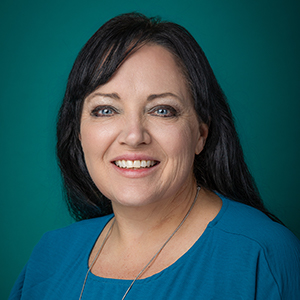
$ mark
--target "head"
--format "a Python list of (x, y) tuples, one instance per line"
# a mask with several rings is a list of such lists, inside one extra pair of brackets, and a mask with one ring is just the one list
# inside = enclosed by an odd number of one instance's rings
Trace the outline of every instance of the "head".
[(106, 84), (128, 57), (133, 53), (145, 45), (158, 45), (170, 52), (184, 76), (200, 124), (206, 124), (209, 128), (209, 132), (205, 146), (201, 153), (195, 156), (194, 167), (194, 174), (198, 184), (212, 190), (216, 190), (226, 195), (234, 197), (236, 186), (240, 185), (233, 178), (235, 161), (241, 160), (238, 164), (246, 168), (241, 149), (234, 126), (232, 116), (223, 93), (201, 48), (192, 36), (182, 26), (169, 22), (161, 22), (157, 19), (134, 13), (118, 16), (105, 23), (91, 38), (82, 49), (77, 58), (70, 74), (64, 100), (60, 110), (57, 131), (57, 152), (67, 193), (69, 207), (70, 211), (76, 219), (90, 218), (111, 213), (111, 202), (103, 196), (93, 182), (86, 167), (80, 139), (80, 125), (83, 105), (86, 98), (99, 87)]

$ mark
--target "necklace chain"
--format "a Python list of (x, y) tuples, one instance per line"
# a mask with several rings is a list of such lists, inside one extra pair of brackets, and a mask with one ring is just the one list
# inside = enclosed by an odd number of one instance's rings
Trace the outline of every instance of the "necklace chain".
[(108, 238), (113, 226), (115, 222), (115, 219), (114, 219), (102, 243), (93, 260), (86, 274), (82, 288), (81, 293), (79, 299), (80, 300), (81, 300), (85, 286), (88, 276), (98, 257), (106, 242)]
[[(133, 280), (122, 298), (122, 300), (124, 300), (127, 295), (131, 289), (135, 282), (150, 266), (166, 245), (181, 227), (184, 223), (189, 215), (195, 203), (199, 193), (201, 187), (197, 187), (197, 192), (192, 204), (189, 209), (182, 221), (161, 247), (145, 266)], [(115, 219), (114, 219), (108, 231), (105, 236), (103, 241), (92, 262), (86, 274), (82, 288), (80, 295), (79, 300), (81, 300), (84, 290), (88, 276), (91, 270), (99, 256), (101, 251), (103, 248), (105, 244), (108, 239), (114, 224), (115, 224)]]

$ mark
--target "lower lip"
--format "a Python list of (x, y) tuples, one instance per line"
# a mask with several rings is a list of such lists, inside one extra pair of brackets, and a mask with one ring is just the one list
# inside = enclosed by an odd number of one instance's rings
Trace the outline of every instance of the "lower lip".
[(119, 172), (123, 176), (131, 178), (139, 178), (144, 177), (149, 175), (154, 171), (156, 170), (159, 164), (154, 165), (154, 166), (149, 168), (131, 169), (117, 167), (113, 162), (112, 164), (115, 170)]

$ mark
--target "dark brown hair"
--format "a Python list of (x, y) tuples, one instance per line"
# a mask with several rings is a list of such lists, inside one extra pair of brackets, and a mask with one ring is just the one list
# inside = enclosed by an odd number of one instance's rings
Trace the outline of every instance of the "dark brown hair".
[(86, 167), (79, 137), (80, 121), (84, 99), (97, 88), (107, 82), (122, 63), (131, 52), (147, 43), (161, 45), (171, 52), (179, 63), (186, 75), (194, 102), (195, 109), (200, 121), (209, 125), (209, 134), (203, 151), (195, 157), (194, 166), (194, 173), (198, 184), (232, 199), (249, 205), (259, 209), (274, 219), (277, 219), (267, 211), (263, 204), (253, 179), (247, 167), (229, 106), (204, 53), (198, 44), (185, 28), (172, 22), (163, 22), (156, 18), (148, 18), (141, 14), (135, 13), (119, 15), (105, 23), (90, 39), (81, 50), (70, 73), (64, 99), (59, 114), (57, 129), (57, 154), (64, 182), (69, 210), (72, 216), (77, 220), (92, 218), (108, 214), (112, 212), (111, 202), (98, 189), (93, 182)]

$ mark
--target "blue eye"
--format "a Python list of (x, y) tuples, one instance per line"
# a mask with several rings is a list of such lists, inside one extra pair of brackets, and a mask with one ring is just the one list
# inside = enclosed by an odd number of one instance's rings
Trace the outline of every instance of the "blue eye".
[(154, 107), (150, 112), (151, 114), (155, 116), (166, 117), (173, 117), (177, 116), (177, 112), (173, 107), (169, 106), (157, 106), (159, 107)]
[(104, 115), (109, 115), (113, 113), (113, 111), (112, 110), (108, 108), (106, 108), (99, 110), (99, 112), (97, 113)]
[(157, 110), (157, 114), (164, 115), (168, 115), (170, 113), (169, 110), (165, 109), (161, 109), (163, 108)]
[(103, 107), (96, 107), (96, 108), (92, 110), (92, 115), (98, 117), (106, 117), (113, 116), (116, 112), (116, 110), (111, 107), (106, 107), (107, 106)]

